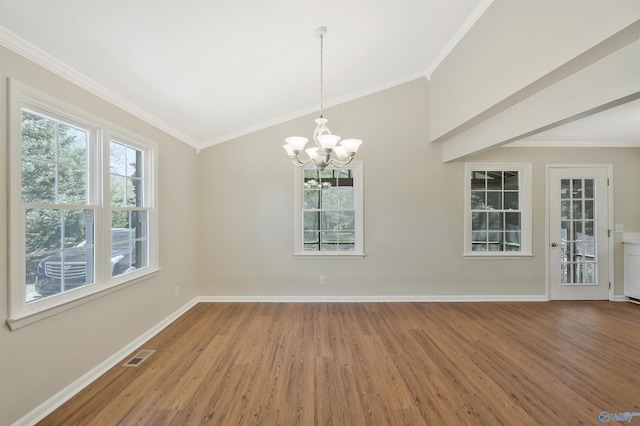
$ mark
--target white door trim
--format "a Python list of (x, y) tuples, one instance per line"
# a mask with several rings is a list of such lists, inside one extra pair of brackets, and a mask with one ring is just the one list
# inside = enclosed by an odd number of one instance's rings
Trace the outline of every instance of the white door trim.
[(550, 265), (549, 265), (551, 241), (550, 240), (550, 170), (558, 168), (606, 168), (608, 181), (607, 190), (608, 208), (608, 222), (607, 226), (610, 233), (608, 240), (608, 255), (609, 259), (608, 272), (608, 276), (610, 285), (609, 292), (609, 301), (615, 300), (614, 293), (615, 284), (614, 277), (614, 268), (615, 266), (614, 259), (613, 204), (613, 164), (546, 164), (545, 167), (545, 269), (546, 291), (546, 299), (551, 301), (550, 288), (551, 283), (550, 278)]

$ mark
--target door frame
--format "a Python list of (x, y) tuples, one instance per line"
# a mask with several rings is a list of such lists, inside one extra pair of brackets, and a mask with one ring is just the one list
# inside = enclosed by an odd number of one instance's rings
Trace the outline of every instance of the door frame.
[(594, 168), (606, 169), (608, 181), (607, 187), (608, 217), (607, 227), (609, 232), (608, 245), (608, 259), (609, 301), (615, 300), (614, 290), (615, 286), (614, 277), (614, 242), (613, 217), (613, 164), (545, 164), (545, 265), (546, 297), (547, 301), (551, 300), (550, 295), (551, 291), (550, 266), (551, 245), (550, 234), (550, 195), (550, 169)]

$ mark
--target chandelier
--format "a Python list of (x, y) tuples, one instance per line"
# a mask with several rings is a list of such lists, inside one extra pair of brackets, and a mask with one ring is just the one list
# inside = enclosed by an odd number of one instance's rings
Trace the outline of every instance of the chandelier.
[[(323, 170), (330, 165), (337, 167), (348, 165), (354, 157), (362, 141), (358, 139), (346, 139), (341, 141), (340, 136), (332, 134), (326, 124), (328, 120), (323, 115), (323, 41), (327, 31), (327, 28), (323, 26), (316, 29), (315, 35), (320, 38), (320, 117), (315, 120), (317, 126), (313, 134), (313, 139), (316, 147), (304, 148), (309, 139), (301, 136), (292, 136), (285, 139), (286, 144), (283, 146), (289, 156), (292, 160), (293, 164), (299, 167), (304, 166), (312, 162), (317, 170)], [(303, 150), (307, 153), (306, 159), (300, 156)]]

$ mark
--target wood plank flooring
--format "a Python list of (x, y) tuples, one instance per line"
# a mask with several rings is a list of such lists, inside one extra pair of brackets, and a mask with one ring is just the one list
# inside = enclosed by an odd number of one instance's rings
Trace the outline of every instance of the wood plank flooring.
[(137, 368), (115, 367), (39, 423), (45, 425), (202, 425), (529, 425), (600, 424), (599, 413), (640, 412), (640, 305), (611, 302), (537, 302), (531, 303), (200, 303), (140, 348), (157, 350)]

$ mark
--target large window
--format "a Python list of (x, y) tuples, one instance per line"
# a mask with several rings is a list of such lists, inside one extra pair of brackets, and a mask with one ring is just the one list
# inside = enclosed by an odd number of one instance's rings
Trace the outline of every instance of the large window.
[(144, 142), (120, 129), (114, 134), (114, 126), (20, 84), (11, 81), (10, 126), (10, 301), (9, 326), (14, 329), (58, 311), (61, 307), (147, 275), (157, 269), (156, 240), (152, 231), (157, 225), (156, 212), (153, 206), (154, 183), (153, 164), (155, 149), (152, 143)]
[(296, 254), (303, 256), (315, 255), (322, 256), (332, 255), (341, 256), (363, 256), (362, 215), (362, 163), (354, 162), (349, 166), (341, 168), (323, 170), (307, 169), (298, 170), (296, 190), (297, 221), (296, 226)]
[(514, 256), (531, 254), (530, 169), (530, 164), (465, 164), (465, 256)]

